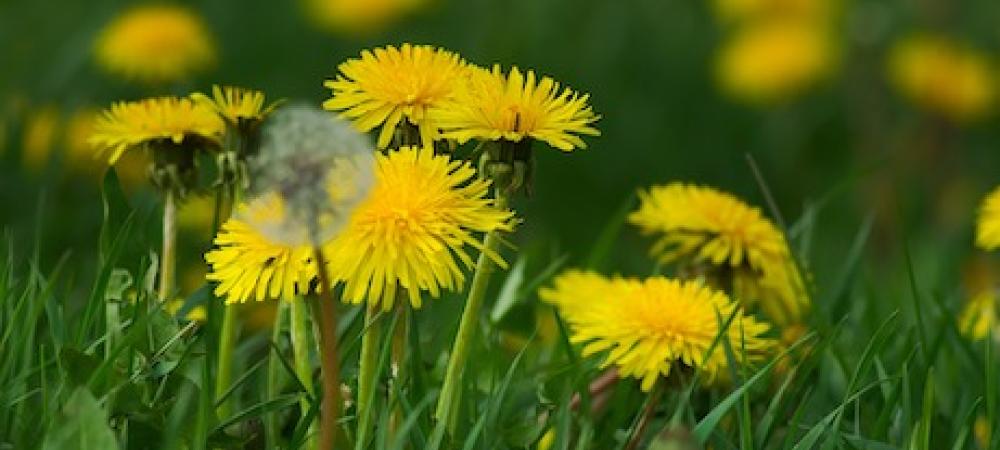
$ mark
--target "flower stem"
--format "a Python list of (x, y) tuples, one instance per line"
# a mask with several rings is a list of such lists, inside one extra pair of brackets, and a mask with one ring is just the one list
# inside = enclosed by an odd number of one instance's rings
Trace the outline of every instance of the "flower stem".
[[(290, 310), (290, 333), (293, 355), (294, 371), (299, 380), (310, 395), (314, 393), (314, 387), (312, 377), (312, 366), (310, 360), (310, 344), (306, 305), (304, 300), (300, 297), (296, 297), (291, 301)], [(308, 450), (315, 449), (315, 440), (311, 437), (315, 434), (316, 422), (315, 418), (309, 428), (308, 436), (302, 448)], [(300, 403), (300, 411), (303, 418), (309, 413), (310, 407), (309, 401), (304, 398)]]
[(665, 388), (663, 379), (657, 381), (647, 403), (640, 416), (625, 450), (635, 450), (641, 441), (650, 420), (654, 413)]
[(166, 189), (164, 196), (162, 239), (160, 270), (159, 299), (161, 303), (166, 302), (173, 293), (175, 280), (175, 268), (176, 258), (175, 254), (176, 246), (176, 193), (171, 189)]
[[(448, 364), (444, 381), (435, 412), (435, 418), (446, 423), (449, 433), (454, 434), (457, 428), (458, 408), (460, 402), (462, 379), (477, 325), (479, 314), (484, 300), (491, 275), (495, 265), (487, 254), (497, 252), (500, 244), (499, 232), (488, 232), (485, 237), (483, 243), (484, 250), (479, 254), (472, 282)], [(498, 188), (495, 203), (496, 208), (502, 209), (506, 207), (506, 197)]]
[(366, 442), (371, 430), (372, 406), (375, 401), (375, 389), (379, 376), (377, 368), (382, 334), (383, 322), (379, 316), (379, 304), (375, 302), (366, 302), (365, 325), (362, 336), (360, 355), (357, 403), (358, 427), (357, 434), (359, 442)]
[[(217, 369), (215, 391), (215, 399), (221, 398), (230, 388), (232, 381), (232, 366), (234, 349), (238, 336), (238, 324), (236, 306), (223, 306), (223, 318), (219, 333), (219, 349), (217, 359)], [(228, 193), (228, 202), (226, 202), (226, 195), (221, 195), (217, 197), (219, 203), (224, 203), (216, 207), (221, 210), (218, 219), (219, 224), (225, 223), (232, 214), (232, 210), (237, 202), (238, 188), (234, 186), (229, 186)], [(220, 404), (216, 410), (219, 418), (227, 418), (232, 412), (234, 396), (230, 396)], [(224, 185), (218, 189), (225, 192), (228, 188)]]
[(340, 398), (339, 362), (337, 353), (338, 347), (336, 328), (337, 321), (336, 302), (332, 291), (333, 287), (326, 266), (326, 260), (319, 245), (314, 243), (314, 250), (321, 289), (315, 301), (311, 302), (311, 308), (318, 330), (318, 343), (322, 373), (323, 391), (320, 419), (320, 433), (319, 450), (330, 450), (335, 448), (336, 437), (341, 399)]
[[(276, 314), (272, 330), (271, 341), (273, 347), (269, 353), (267, 376), (267, 400), (274, 400), (279, 396), (281, 386), (279, 381), (281, 364), (279, 360), (280, 356), (280, 347), (279, 343), (288, 312), (289, 305), (284, 302), (280, 302)], [(278, 438), (280, 431), (278, 424), (278, 412), (271, 412), (265, 418), (265, 434), (268, 444), (268, 448), (279, 448), (279, 440)]]

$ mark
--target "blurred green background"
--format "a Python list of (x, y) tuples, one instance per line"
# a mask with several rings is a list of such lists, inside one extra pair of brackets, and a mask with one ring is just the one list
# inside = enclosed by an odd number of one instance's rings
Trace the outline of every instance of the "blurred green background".
[[(914, 33), (929, 32), (956, 40), (986, 61), (990, 83), (1000, 78), (993, 61), (1000, 58), (1000, 3), (990, 0), (865, 0), (828, 3), (819, 20), (832, 48), (827, 72), (805, 86), (763, 101), (746, 101), (720, 87), (716, 64), (720, 49), (747, 24), (722, 17), (719, 4), (708, 0), (436, 0), (376, 27), (351, 31), (326, 29), (310, 23), (298, 2), (215, 0), (179, 2), (202, 16), (216, 42), (219, 59), (214, 68), (178, 85), (153, 87), (128, 82), (102, 73), (92, 60), (93, 41), (102, 27), (132, 3), (119, 1), (7, 0), (0, 3), (0, 96), (3, 118), (0, 164), (0, 226), (14, 234), (26, 254), (37, 240), (46, 265), (68, 252), (78, 271), (88, 271), (102, 217), (99, 164), (81, 174), (62, 156), (63, 139), (54, 138), (41, 157), (24, 145), (33, 116), (46, 107), (58, 117), (50, 132), (58, 136), (73, 111), (160, 93), (186, 94), (219, 83), (262, 89), (268, 96), (319, 104), (330, 95), (321, 82), (335, 73), (337, 64), (367, 48), (406, 42), (439, 45), (458, 52), (471, 62), (530, 68), (590, 95), (603, 136), (587, 140), (590, 148), (566, 154), (537, 145), (538, 170), (533, 195), (515, 203), (526, 221), (513, 240), (526, 251), (553, 255), (568, 254), (572, 265), (583, 263), (598, 237), (639, 188), (678, 179), (718, 187), (769, 210), (746, 157), (755, 159), (785, 220), (791, 224), (805, 214), (816, 223), (813, 236), (794, 236), (819, 287), (837, 277), (856, 235), (869, 218), (872, 224), (865, 275), (871, 285), (900, 285), (905, 276), (903, 242), (908, 242), (924, 287), (954, 294), (962, 267), (975, 266), (971, 235), (977, 201), (1000, 180), (1000, 136), (991, 93), (987, 107), (973, 118), (958, 118), (913, 101), (894, 87), (886, 65), (894, 43)], [(632, 274), (649, 273), (648, 241), (626, 226), (611, 248), (607, 269)], [(153, 208), (157, 197), (140, 186), (128, 190), (133, 202)], [(209, 238), (205, 233), (185, 257), (195, 265)], [(759, 57), (765, 69), (781, 69), (765, 49)], [(954, 89), (945, 75), (923, 89)]]

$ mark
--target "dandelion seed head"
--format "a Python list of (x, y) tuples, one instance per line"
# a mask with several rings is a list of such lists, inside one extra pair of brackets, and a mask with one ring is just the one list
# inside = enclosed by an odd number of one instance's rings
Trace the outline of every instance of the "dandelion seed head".
[(254, 220), (254, 214), (246, 213), (244, 218), (269, 240), (290, 245), (302, 245), (306, 243), (323, 243), (336, 235), (345, 224), (352, 211), (367, 195), (374, 181), (374, 147), (365, 137), (348, 124), (314, 108), (296, 105), (285, 108), (275, 113), (263, 132), (260, 154), (250, 164), (252, 179), (251, 191), (257, 198), (280, 197), (285, 211), (268, 221)]

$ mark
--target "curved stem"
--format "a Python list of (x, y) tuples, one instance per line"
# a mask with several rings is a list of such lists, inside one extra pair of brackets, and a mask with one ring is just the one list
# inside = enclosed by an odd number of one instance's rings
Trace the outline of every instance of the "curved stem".
[[(276, 313), (271, 336), (272, 349), (269, 353), (268, 367), (267, 372), (267, 401), (275, 400), (278, 396), (280, 392), (280, 385), (279, 381), (281, 364), (279, 360), (280, 356), (280, 347), (279, 343), (286, 318), (288, 314), (288, 305), (284, 302), (280, 302)], [(280, 431), (278, 423), (279, 418), (277, 412), (270, 412), (265, 419), (265, 436), (268, 444), (268, 448), (279, 448), (279, 435)]]
[(359, 442), (365, 442), (370, 432), (371, 426), (372, 408), (369, 407), (374, 403), (375, 397), (374, 393), (379, 375), (377, 368), (383, 321), (378, 317), (379, 311), (379, 304), (375, 302), (366, 302), (365, 325), (362, 336), (359, 364), (359, 373), (357, 403), (358, 427), (357, 434)]
[(326, 265), (326, 260), (319, 245), (314, 245), (314, 250), (319, 277), (321, 290), (315, 301), (311, 302), (311, 307), (318, 330), (318, 341), (322, 372), (323, 392), (320, 419), (320, 434), (319, 449), (328, 450), (335, 448), (336, 437), (341, 399), (340, 395), (339, 362), (337, 353), (338, 347), (336, 328), (337, 321), (336, 302), (332, 292), (332, 286)]
[[(487, 253), (494, 253), (499, 249), (500, 241), (498, 232), (486, 233), (483, 243), (484, 250), (479, 254), (472, 282), (448, 364), (440, 396), (435, 411), (435, 418), (446, 423), (449, 433), (455, 433), (457, 426), (457, 411), (460, 401), (462, 379), (474, 336), (480, 311), (487, 291), (489, 280), (494, 269), (494, 264)], [(506, 199), (501, 190), (497, 190), (496, 207), (502, 209), (506, 207)]]
[[(219, 348), (217, 358), (217, 369), (215, 389), (215, 399), (221, 398), (229, 390), (232, 383), (232, 373), (234, 349), (238, 336), (238, 322), (236, 306), (226, 305), (223, 309), (223, 318), (219, 333)], [(230, 186), (228, 194), (229, 202), (218, 207), (221, 211), (218, 218), (219, 223), (225, 223), (229, 218), (237, 202), (238, 190), (237, 186)], [(231, 396), (217, 406), (217, 415), (221, 418), (227, 418), (232, 412), (235, 395)], [(218, 195), (219, 203), (224, 203), (227, 195)], [(226, 187), (222, 186), (219, 191), (225, 191)]]

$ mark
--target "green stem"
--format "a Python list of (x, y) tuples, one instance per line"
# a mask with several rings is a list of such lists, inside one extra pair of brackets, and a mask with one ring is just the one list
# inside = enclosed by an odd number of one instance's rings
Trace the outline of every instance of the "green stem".
[[(281, 301), (278, 306), (272, 330), (271, 342), (273, 347), (269, 353), (268, 367), (267, 372), (267, 400), (274, 400), (279, 396), (281, 384), (279, 379), (281, 366), (280, 357), (280, 341), (283, 329), (283, 325), (286, 320), (289, 305), (285, 302)], [(279, 437), (280, 429), (278, 423), (278, 412), (271, 412), (265, 418), (265, 436), (268, 443), (268, 448), (279, 448)]]
[(383, 324), (379, 316), (379, 304), (375, 302), (366, 302), (365, 325), (362, 336), (359, 365), (359, 373), (357, 403), (358, 425), (357, 435), (359, 442), (366, 442), (371, 430), (372, 406), (375, 400), (375, 389), (379, 375), (377, 368)]
[(333, 287), (327, 270), (325, 257), (319, 245), (314, 243), (314, 251), (321, 289), (315, 301), (311, 302), (311, 308), (318, 331), (318, 343), (322, 373), (323, 391), (320, 419), (320, 433), (319, 450), (330, 450), (335, 448), (337, 428), (341, 403), (340, 392), (340, 382), (337, 335), (336, 331), (337, 317), (335, 298), (332, 292)]
[[(310, 342), (307, 318), (307, 306), (301, 297), (296, 297), (291, 301), (290, 310), (290, 333), (295, 373), (305, 390), (311, 395), (315, 393), (312, 375), (312, 365), (310, 359)], [(303, 445), (302, 449), (311, 450), (315, 448), (315, 441), (314, 437), (316, 426), (315, 418), (307, 433), (308, 437)], [(300, 410), (302, 417), (308, 415), (311, 405), (305, 395), (300, 403)]]
[[(396, 325), (393, 329), (391, 340), (391, 349), (390, 386), (387, 403), (388, 407), (393, 408), (390, 418), (389, 427), (389, 433), (393, 437), (403, 420), (400, 399), (396, 398), (396, 393), (401, 391), (407, 376), (406, 369), (406, 362), (409, 330), (408, 325), (409, 304), (397, 302), (395, 306)], [(397, 298), (406, 296), (397, 294)]]
[[(486, 233), (483, 243), (484, 250), (479, 254), (472, 282), (448, 364), (440, 396), (435, 411), (435, 418), (446, 423), (449, 433), (454, 434), (457, 428), (458, 408), (460, 402), (462, 379), (485, 296), (494, 265), (488, 254), (498, 252), (500, 241), (498, 232)], [(506, 207), (506, 199), (501, 190), (497, 190), (496, 207), (502, 209)]]
[(171, 189), (166, 189), (164, 199), (162, 233), (162, 242), (160, 270), (159, 299), (161, 303), (165, 303), (173, 293), (175, 280), (176, 246), (176, 193)]
[[(238, 339), (238, 330), (237, 307), (232, 305), (223, 306), (223, 318), (219, 333), (219, 347), (217, 357), (217, 371), (215, 387), (215, 399), (221, 398), (230, 388), (232, 381), (232, 370), (235, 345)], [(218, 216), (218, 223), (225, 223), (229, 218), (238, 201), (238, 187), (231, 185), (219, 187), (220, 191), (224, 191), (228, 188), (228, 203), (220, 206), (221, 212)], [(226, 418), (232, 413), (235, 396), (230, 396), (215, 409), (219, 418)], [(224, 203), (226, 195), (221, 195), (217, 197), (219, 203)]]

